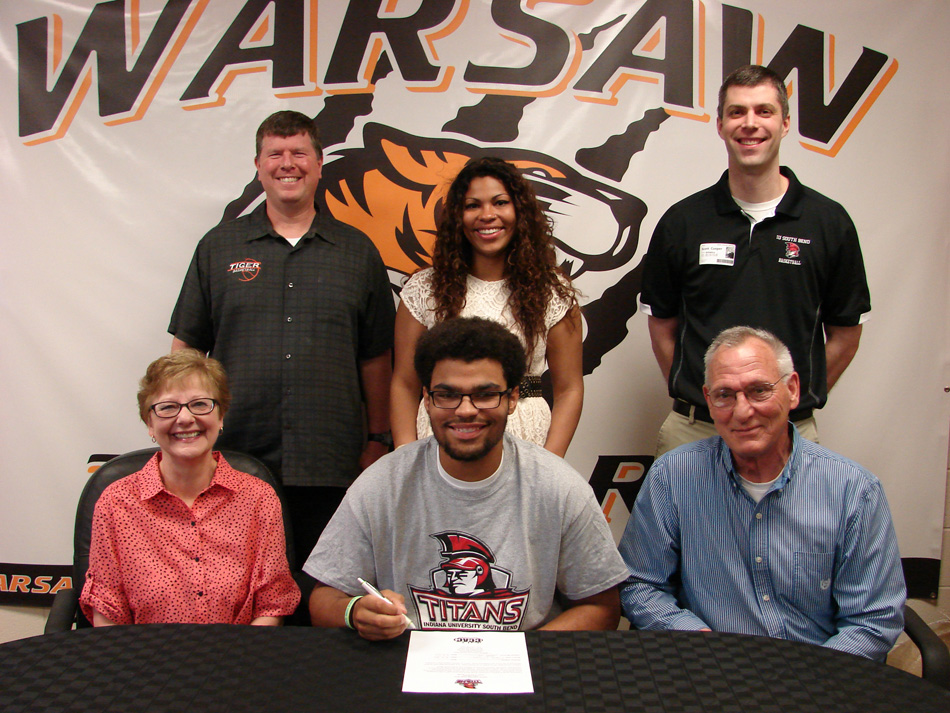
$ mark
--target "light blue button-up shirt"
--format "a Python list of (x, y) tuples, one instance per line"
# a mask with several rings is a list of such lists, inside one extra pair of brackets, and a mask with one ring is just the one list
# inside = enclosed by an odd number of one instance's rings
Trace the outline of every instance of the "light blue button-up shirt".
[(742, 489), (727, 446), (718, 436), (681, 447), (657, 459), (647, 476), (619, 547), (631, 575), (621, 589), (623, 612), (638, 629), (711, 630), (762, 635), (819, 644), (882, 661), (903, 628), (904, 583), (897, 541), (880, 481), (860, 465), (802, 438), (790, 424), (793, 443), (787, 466), (759, 504)]

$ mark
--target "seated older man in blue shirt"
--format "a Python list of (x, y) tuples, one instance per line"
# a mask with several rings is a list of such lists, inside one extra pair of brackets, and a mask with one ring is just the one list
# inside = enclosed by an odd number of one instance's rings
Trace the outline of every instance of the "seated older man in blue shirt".
[(801, 438), (787, 416), (799, 401), (799, 380), (788, 349), (771, 332), (736, 326), (721, 333), (707, 350), (705, 395), (718, 436), (683, 446), (659, 458), (650, 470), (619, 546), (631, 575), (620, 591), (624, 614), (639, 629), (711, 630), (762, 635), (818, 644), (882, 661), (902, 629), (905, 591), (897, 544), (885, 495), (877, 478), (854, 462)]

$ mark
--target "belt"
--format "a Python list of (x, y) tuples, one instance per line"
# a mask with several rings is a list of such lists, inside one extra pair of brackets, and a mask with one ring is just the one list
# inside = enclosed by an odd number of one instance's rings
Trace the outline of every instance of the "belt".
[(711, 424), (713, 423), (709, 410), (706, 406), (695, 406), (681, 399), (674, 399), (672, 410), (676, 413), (691, 419), (700, 421)]
[[(673, 401), (672, 410), (676, 413), (694, 420), (712, 424), (713, 422), (709, 411), (706, 406), (697, 406), (678, 398)], [(814, 410), (809, 408), (793, 411), (789, 415), (789, 420), (795, 422), (811, 418)]]
[(541, 377), (528, 375), (523, 378), (519, 385), (519, 398), (540, 397), (542, 396), (541, 382)]

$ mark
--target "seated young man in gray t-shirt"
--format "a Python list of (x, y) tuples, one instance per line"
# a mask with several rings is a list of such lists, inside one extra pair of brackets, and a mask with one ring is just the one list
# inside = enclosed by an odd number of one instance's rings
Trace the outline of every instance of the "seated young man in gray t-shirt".
[[(408, 625), (435, 630), (614, 629), (619, 622), (618, 586), (628, 575), (589, 484), (563, 460), (539, 447), (505, 434), (506, 420), (518, 404), (518, 386), (525, 372), (525, 351), (516, 337), (496, 323), (480, 318), (455, 318), (438, 325), (419, 338), (414, 364), (425, 389), (424, 399), (434, 436), (406, 445), (368, 468), (354, 483), (303, 568), (319, 581), (308, 602), (314, 625), (332, 627), (347, 625), (367, 639), (388, 639), (400, 635)], [(363, 594), (358, 576), (375, 585), (389, 601)]]

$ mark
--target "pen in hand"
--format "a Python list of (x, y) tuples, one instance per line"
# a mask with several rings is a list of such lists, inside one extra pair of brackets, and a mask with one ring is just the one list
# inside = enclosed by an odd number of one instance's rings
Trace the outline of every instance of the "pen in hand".
[[(368, 595), (377, 597), (388, 603), (393, 604), (393, 602), (383, 595), (381, 593), (378, 589), (360, 577), (357, 578), (361, 586)], [(404, 614), (403, 615), (407, 628), (411, 629), (415, 628), (409, 617)]]

